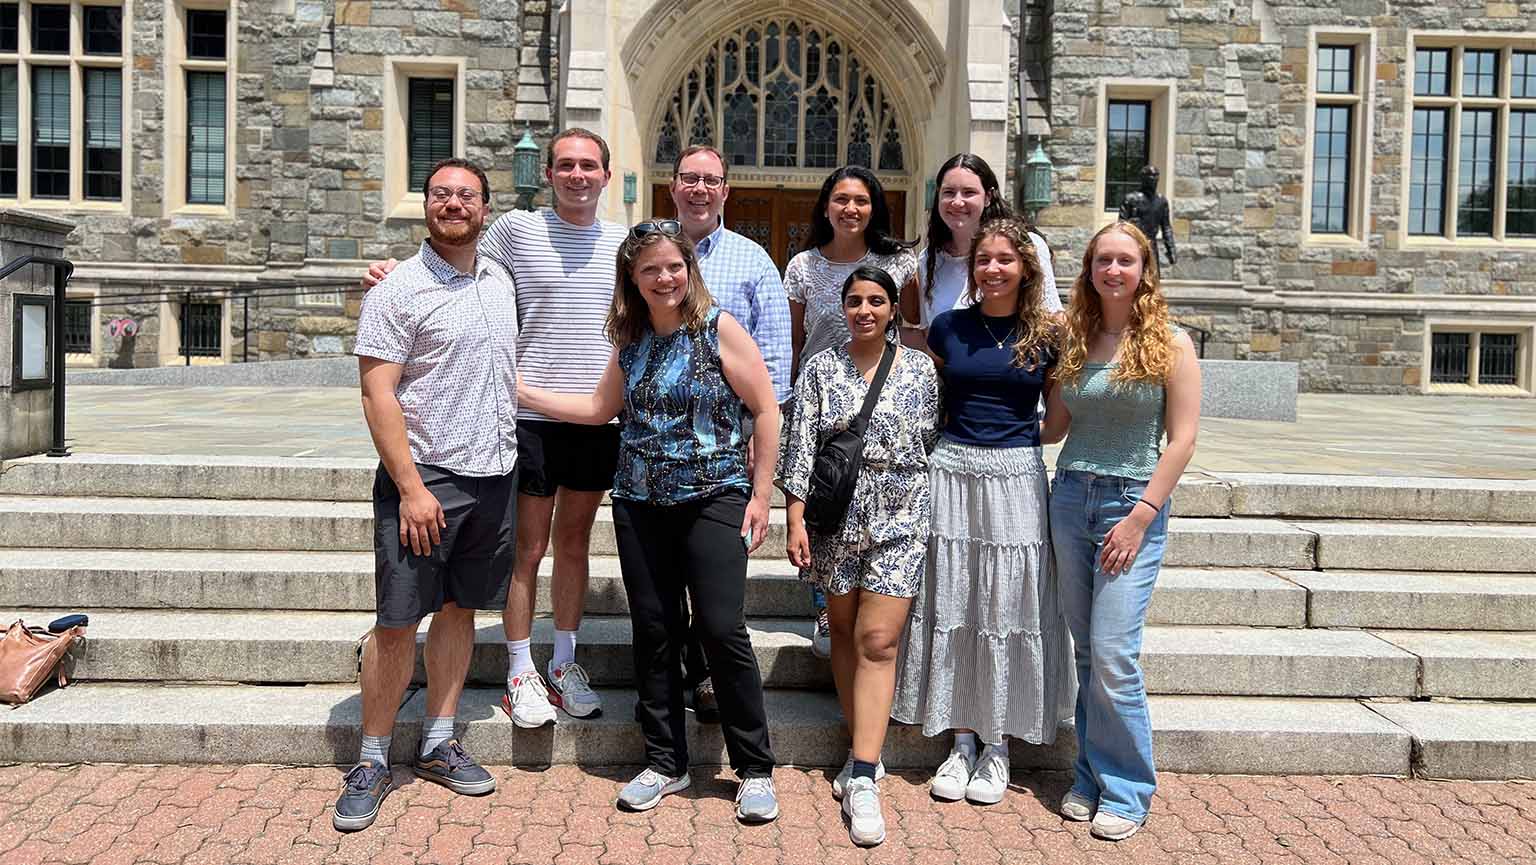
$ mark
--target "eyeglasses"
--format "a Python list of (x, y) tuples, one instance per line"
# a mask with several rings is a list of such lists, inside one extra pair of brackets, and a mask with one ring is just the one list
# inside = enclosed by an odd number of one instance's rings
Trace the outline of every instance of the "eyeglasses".
[(686, 187), (701, 184), (707, 189), (717, 189), (724, 185), (725, 178), (717, 175), (702, 174), (691, 172), (677, 174), (678, 181)]
[(630, 236), (636, 239), (640, 239), (658, 233), (668, 238), (680, 236), (681, 232), (681, 224), (676, 220), (666, 219), (664, 220), (650, 220), (641, 222), (631, 227)]
[(482, 199), (482, 194), (480, 190), (468, 187), (461, 187), (456, 190), (441, 186), (428, 189), (428, 199), (438, 204), (443, 204), (451, 197), (456, 197), (463, 204), (474, 204)]

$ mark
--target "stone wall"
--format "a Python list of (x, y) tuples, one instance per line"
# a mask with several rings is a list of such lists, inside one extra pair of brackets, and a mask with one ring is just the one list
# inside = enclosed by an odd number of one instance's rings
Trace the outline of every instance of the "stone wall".
[[(414, 254), (426, 232), (421, 218), (388, 219), (384, 197), (384, 78), (387, 58), (464, 58), (464, 155), (486, 166), (493, 192), (493, 215), (512, 206), (512, 147), (526, 128), (543, 144), (551, 134), (553, 90), (550, 3), (546, 0), (299, 0), (295, 5), (241, 0), (238, 7), (236, 134), (229, 151), (237, 180), (227, 216), (167, 215), (164, 200), (165, 3), (126, 0), (133, 5), (133, 124), (128, 136), (133, 190), (132, 215), (67, 214), (81, 223), (65, 254), (81, 266), (73, 285), (79, 293), (100, 297), (99, 366), (152, 366), (161, 362), (159, 301), (143, 295), (197, 292), (204, 301), (252, 292), (250, 358), (260, 360), (349, 352), (357, 309), (355, 298), (325, 310), (301, 304), (283, 289), (352, 287), (365, 261)], [(244, 335), (238, 298), (230, 304), (231, 360), (239, 361)], [(139, 326), (135, 337), (113, 337), (104, 331), (108, 321), (130, 318)], [(139, 298), (114, 305), (113, 295)]]
[[(1176, 82), (1174, 176), (1163, 181), (1170, 192), (1181, 260), (1169, 275), (1192, 286), (1219, 285), (1242, 289), (1249, 301), (1206, 310), (1170, 291), (1176, 313), (1220, 330), (1219, 356), (1298, 361), (1304, 389), (1417, 393), (1421, 384), (1424, 317), (1416, 298), (1430, 295), (1536, 297), (1536, 249), (1507, 247), (1403, 248), (1399, 235), (1403, 187), (1409, 32), (1443, 30), (1535, 35), (1536, 3), (1453, 0), (1432, 4), (1386, 0), (1224, 0), (1155, 0), (1136, 3), (1096, 0), (1053, 0), (1049, 154), (1056, 166), (1056, 205), (1040, 215), (1057, 249), (1058, 278), (1072, 279), (1084, 244), (1103, 219), (1096, 209), (1099, 83), (1107, 75)], [(1349, 246), (1303, 243), (1308, 81), (1310, 28), (1375, 28), (1375, 56), (1366, 59), (1373, 96), (1365, 243)], [(1352, 312), (1345, 303), (1324, 312), (1307, 309), (1311, 295), (1403, 298), (1402, 313), (1382, 312), (1377, 302)], [(1536, 303), (1506, 305), (1514, 322), (1536, 321)]]

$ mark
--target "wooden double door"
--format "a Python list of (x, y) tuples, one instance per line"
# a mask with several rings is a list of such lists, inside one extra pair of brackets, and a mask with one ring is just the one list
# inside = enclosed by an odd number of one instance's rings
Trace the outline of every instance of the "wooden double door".
[[(810, 236), (812, 212), (820, 190), (765, 187), (733, 187), (725, 205), (724, 221), (727, 228), (754, 240), (766, 249), (782, 273), (791, 257), (803, 249)], [(660, 218), (675, 218), (676, 210), (667, 184), (653, 185), (653, 215)], [(899, 234), (905, 223), (905, 192), (887, 191), (886, 200), (891, 212), (891, 221)]]

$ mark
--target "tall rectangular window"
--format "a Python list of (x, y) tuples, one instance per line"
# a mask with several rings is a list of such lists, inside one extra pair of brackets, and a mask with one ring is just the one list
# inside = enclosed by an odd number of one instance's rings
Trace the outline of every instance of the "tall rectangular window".
[(1105, 211), (1115, 212), (1119, 210), (1127, 194), (1139, 188), (1141, 171), (1150, 160), (1150, 125), (1151, 103), (1146, 101), (1130, 101), (1110, 100), (1107, 106), (1105, 201)]
[(1512, 55), (1511, 72), (1511, 98), (1536, 98), (1536, 52), (1514, 51)]
[(0, 197), (13, 198), (17, 195), (19, 160), (18, 144), (19, 138), (19, 112), (18, 67), (14, 65), (0, 66)]
[(1408, 230), (1411, 235), (1439, 235), (1443, 230), (1444, 191), (1446, 158), (1446, 109), (1414, 109), (1413, 117)]
[(87, 199), (120, 200), (122, 193), (122, 77), (120, 69), (87, 68), (84, 72), (85, 108), (84, 127), (85, 139), (85, 195)]
[(428, 78), (410, 78), (409, 82), (407, 127), (408, 169), (407, 189), (419, 190), (428, 178), (430, 170), (437, 162), (453, 154), (454, 83), (452, 79)]
[(24, 207), (33, 202), (124, 201), (126, 131), (123, 117), (131, 74), (124, 48), (126, 8), (92, 0), (87, 3), (39, 2), (0, 2), (0, 53), (15, 58), (0, 64), (0, 198)]
[(188, 71), (186, 75), (187, 109), (187, 202), (193, 204), (211, 204), (220, 205), (225, 203), (226, 145), (226, 102), (225, 73)]
[(1457, 235), (1472, 236), (1492, 236), (1494, 220), (1494, 173), (1495, 169), (1494, 150), (1496, 111), (1480, 110), (1462, 110), (1459, 147)]
[(68, 54), (70, 50), (70, 7), (66, 5), (46, 5), (33, 3), (30, 8), (31, 16), (32, 49), (35, 53)]
[(1514, 237), (1536, 237), (1536, 110), (1530, 111), (1510, 111), (1509, 123), (1506, 201), (1506, 235)]
[(1313, 175), (1311, 206), (1311, 231), (1319, 233), (1347, 233), (1350, 227), (1348, 223), (1352, 141), (1352, 106), (1318, 105), (1315, 112)]
[(221, 10), (187, 9), (186, 14), (186, 50), (188, 59), (227, 60), (227, 11)]
[(33, 86), (32, 90), (33, 128), (32, 170), (33, 196), (40, 198), (68, 198), (70, 193), (70, 73), (67, 67), (35, 67), (31, 70)]

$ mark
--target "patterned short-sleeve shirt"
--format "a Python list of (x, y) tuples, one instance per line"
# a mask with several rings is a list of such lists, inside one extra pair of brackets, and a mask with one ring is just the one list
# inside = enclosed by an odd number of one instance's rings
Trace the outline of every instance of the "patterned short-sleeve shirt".
[(402, 408), (413, 461), (467, 476), (495, 476), (510, 473), (516, 465), (516, 348), (518, 329), (512, 279), (503, 267), (483, 255), (476, 258), (473, 274), (459, 272), (432, 249), (430, 242), (424, 242), (418, 255), (401, 262), (381, 283), (365, 295), (359, 320), (354, 354), (404, 366), (395, 392)]
[(907, 284), (917, 273), (917, 259), (910, 250), (904, 249), (890, 255), (880, 255), (871, 251), (855, 262), (832, 262), (818, 250), (810, 249), (796, 255), (786, 268), (784, 283), (788, 299), (804, 306), (803, 323), (805, 338), (799, 357), (802, 368), (810, 358), (827, 349), (841, 346), (850, 339), (841, 303), (841, 288), (848, 276), (858, 267), (867, 265), (880, 268), (890, 275), (899, 289)]

